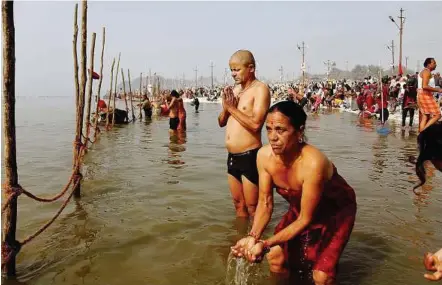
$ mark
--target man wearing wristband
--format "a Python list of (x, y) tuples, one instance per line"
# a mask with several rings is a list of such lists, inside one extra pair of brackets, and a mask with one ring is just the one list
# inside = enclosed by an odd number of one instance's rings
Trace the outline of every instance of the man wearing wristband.
[[(336, 168), (330, 160), (316, 148), (306, 143), (304, 134), (306, 115), (302, 108), (296, 103), (289, 101), (282, 101), (272, 106), (268, 112), (266, 123), (269, 145), (264, 146), (258, 151), (257, 163), (259, 175), (259, 196), (257, 209), (252, 228), (248, 236), (238, 241), (236, 245), (232, 247), (232, 253), (236, 256), (245, 258), (251, 262), (260, 262), (266, 254), (272, 272), (286, 274), (295, 273), (291, 277), (308, 278), (311, 274), (316, 285), (323, 284), (335, 284), (336, 268), (340, 257), (350, 237), (356, 216), (356, 203), (355, 192), (338, 173)], [(262, 235), (271, 218), (273, 207), (273, 188), (276, 188), (278, 193), (290, 203), (289, 209), (275, 229), (275, 235), (263, 241)]]

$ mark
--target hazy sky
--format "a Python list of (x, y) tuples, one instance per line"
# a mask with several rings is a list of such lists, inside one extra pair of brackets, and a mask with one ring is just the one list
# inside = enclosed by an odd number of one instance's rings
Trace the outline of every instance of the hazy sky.
[[(301, 55), (295, 46), (303, 41), (308, 45), (306, 60), (311, 72), (324, 72), (324, 60), (334, 60), (339, 68), (346, 69), (346, 60), (350, 69), (356, 64), (381, 64), (387, 68), (391, 62), (391, 52), (385, 47), (393, 40), (399, 47), (399, 33), (397, 27), (389, 20), (388, 15), (398, 17), (400, 7), (405, 9), (406, 20), (404, 30), (403, 54), (409, 57), (408, 66), (416, 69), (417, 60), (423, 61), (428, 56), (436, 57), (442, 69), (442, 2), (195, 2), (122, 2), (88, 2), (88, 42), (92, 32), (97, 32), (95, 71), (99, 70), (99, 58), (101, 50), (102, 26), (106, 27), (105, 63), (103, 89), (108, 89), (111, 60), (121, 52), (121, 68), (130, 68), (133, 78), (150, 70), (166, 77), (182, 77), (184, 72), (186, 79), (195, 79), (194, 69), (198, 65), (199, 75), (210, 76), (210, 60), (215, 64), (214, 73), (221, 81), (231, 53), (239, 49), (248, 49), (253, 52), (258, 63), (258, 74), (273, 79), (279, 78), (281, 64), (286, 75), (300, 74)], [(16, 83), (18, 96), (73, 96), (73, 65), (72, 46), (74, 2), (15, 2), (16, 51)]]

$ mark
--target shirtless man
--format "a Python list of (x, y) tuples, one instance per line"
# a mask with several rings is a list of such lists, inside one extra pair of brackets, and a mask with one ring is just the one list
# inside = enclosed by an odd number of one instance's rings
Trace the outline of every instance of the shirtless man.
[(262, 145), (261, 138), (261, 131), (270, 102), (270, 92), (268, 86), (255, 78), (255, 59), (251, 52), (246, 50), (239, 50), (232, 55), (229, 62), (232, 76), (235, 82), (235, 87), (225, 87), (222, 93), (222, 98), (223, 108), (218, 118), (219, 126), (222, 127), (226, 126), (225, 144), (228, 152), (228, 158), (227, 162), (228, 172), (228, 182), (236, 211), (237, 217), (245, 217), (254, 216), (258, 198), (258, 173), (256, 163), (257, 152)]
[(176, 132), (178, 128), (179, 124), (178, 109), (178, 98), (180, 97), (179, 93), (175, 90), (172, 90), (171, 94), (170, 92), (171, 100), (169, 104), (167, 100), (165, 100), (165, 102), (166, 106), (169, 111), (169, 128), (170, 132)]

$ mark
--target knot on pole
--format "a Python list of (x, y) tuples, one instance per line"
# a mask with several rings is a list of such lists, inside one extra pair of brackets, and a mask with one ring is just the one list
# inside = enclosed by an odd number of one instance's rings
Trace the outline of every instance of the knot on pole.
[(22, 246), (22, 245), (19, 241), (15, 240), (11, 242), (7, 241), (2, 242), (1, 251), (1, 255), (2, 261), (1, 263), (2, 271), (6, 271), (5, 269), (5, 265), (8, 264), (11, 257), (16, 256), (19, 252)]
[(15, 186), (11, 186), (6, 184), (5, 183), (3, 187), (5, 191), (5, 193), (6, 195), (11, 196), (18, 196), (22, 194), (23, 192), (23, 188), (18, 184)]
[(2, 205), (1, 213), (3, 214), (5, 211), (7, 207), (11, 202), (13, 199), (19, 196), (23, 193), (24, 189), (18, 184), (16, 186), (12, 186), (5, 183), (3, 186), (4, 191), (7, 197), (7, 199), (3, 206)]

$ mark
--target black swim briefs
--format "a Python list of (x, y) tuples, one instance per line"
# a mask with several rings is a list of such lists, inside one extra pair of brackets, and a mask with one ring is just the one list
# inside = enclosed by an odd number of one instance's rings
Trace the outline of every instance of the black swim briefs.
[(170, 118), (169, 121), (169, 125), (171, 130), (177, 130), (179, 123), (179, 118), (177, 117), (173, 118)]
[(259, 148), (254, 149), (246, 151), (247, 152), (233, 154), (231, 153), (228, 154), (227, 164), (228, 170), (227, 172), (234, 177), (242, 183), (241, 176), (245, 176), (249, 181), (258, 186), (258, 182), (259, 180), (256, 159), (257, 159), (257, 155)]

